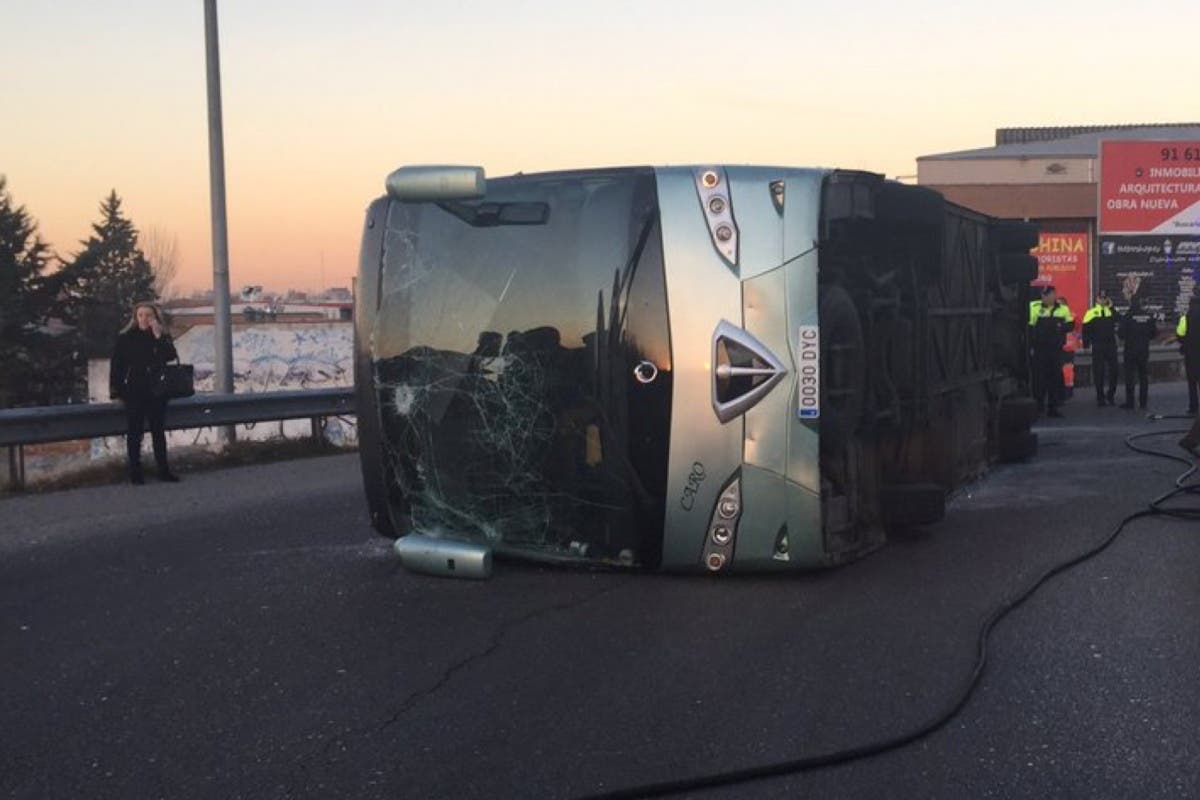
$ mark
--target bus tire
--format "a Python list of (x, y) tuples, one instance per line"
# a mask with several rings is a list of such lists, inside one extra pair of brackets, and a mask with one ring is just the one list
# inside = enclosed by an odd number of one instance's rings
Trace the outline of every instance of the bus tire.
[(885, 525), (903, 527), (933, 524), (942, 520), (945, 514), (946, 491), (940, 486), (935, 484), (887, 485), (881, 489), (880, 498), (882, 513)]
[(1014, 463), (1027, 460), (1035, 456), (1038, 448), (1038, 439), (1037, 434), (1027, 431), (1021, 433), (1013, 432), (1002, 432), (998, 444), (998, 460), (1002, 463)]
[(1036, 420), (1038, 415), (1036, 403), (1031, 397), (1010, 397), (1001, 401), (998, 410), (998, 427), (1002, 434), (1027, 432)]

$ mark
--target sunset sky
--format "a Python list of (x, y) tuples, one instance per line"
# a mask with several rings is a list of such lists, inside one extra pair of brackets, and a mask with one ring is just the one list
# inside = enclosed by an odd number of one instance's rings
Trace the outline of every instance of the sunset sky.
[[(220, 13), (232, 285), (309, 288), (325, 285), (348, 285), (356, 265), (362, 213), (390, 170), (405, 163), (472, 163), (494, 175), (581, 166), (713, 162), (855, 167), (896, 175), (914, 174), (917, 155), (991, 145), (996, 126), (1191, 121), (1200, 116), (1195, 78), (1200, 57), (1191, 41), (1200, 19), (1200, 2), (1018, 0), (1002, 3), (859, 2), (847, 3), (680, 0), (657, 2), (452, 2), (224, 0)], [(39, 221), (42, 236), (64, 257), (76, 251), (108, 190), (116, 188), (136, 225), (177, 234), (182, 260), (178, 289), (211, 286), (211, 268), (202, 0), (5, 1), (1, 4), (0, 169), (14, 198)]]

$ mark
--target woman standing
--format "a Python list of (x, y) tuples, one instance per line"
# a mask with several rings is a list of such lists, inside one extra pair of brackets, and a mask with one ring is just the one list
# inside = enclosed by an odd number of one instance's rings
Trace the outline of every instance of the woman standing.
[(166, 440), (164, 428), (167, 398), (156, 396), (152, 390), (152, 380), (163, 366), (177, 358), (177, 352), (163, 325), (160, 313), (155, 305), (143, 302), (135, 305), (131, 319), (118, 336), (110, 366), (110, 397), (123, 402), (127, 416), (127, 453), (130, 479), (135, 485), (144, 483), (141, 465), (141, 451), (145, 421), (149, 422), (154, 455), (159, 479), (170, 483), (180, 480), (168, 469)]

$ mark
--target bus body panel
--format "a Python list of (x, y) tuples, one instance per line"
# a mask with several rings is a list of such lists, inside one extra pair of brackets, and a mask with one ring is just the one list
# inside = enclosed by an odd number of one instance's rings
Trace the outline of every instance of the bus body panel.
[(786, 171), (757, 167), (728, 166), (724, 170), (728, 179), (733, 215), (739, 229), (739, 247), (737, 271), (743, 282), (777, 268), (783, 263), (784, 221), (772, 199), (771, 184), (782, 179)]
[[(739, 250), (736, 265), (728, 264), (714, 247), (696, 183), (699, 168), (663, 168), (657, 170), (667, 289), (676, 370), (675, 374), (668, 487), (681, 495), (668, 498), (662, 565), (666, 569), (699, 569), (717, 498), (732, 479), (741, 474), (744, 515), (738, 524), (736, 545), (726, 569), (781, 569), (819, 566), (824, 560), (815, 551), (821, 539), (818, 421), (799, 418), (801, 325), (817, 326), (817, 263), (814, 250), (819, 218), (822, 171), (750, 167), (724, 167), (723, 174), (738, 231)], [(743, 415), (722, 424), (713, 411), (713, 332), (722, 320), (743, 328), (786, 365), (787, 375)], [(804, 542), (793, 554), (776, 552), (780, 531), (786, 529), (788, 541)], [(782, 205), (773, 197), (778, 185), (784, 188)]]
[(740, 281), (713, 246), (697, 193), (694, 171), (687, 168), (657, 169), (658, 192), (674, 367), (674, 385), (662, 565), (666, 569), (698, 569), (713, 507), (724, 486), (741, 464), (743, 422), (741, 416), (724, 424), (715, 415), (712, 405), (713, 332), (722, 319), (740, 326), (742, 318)]
[(742, 285), (745, 329), (788, 362), (791, 372), (785, 381), (745, 413), (743, 460), (745, 464), (771, 471), (783, 477), (787, 471), (787, 443), (793, 428), (796, 415), (791, 403), (797, 373), (788, 334), (787, 313), (787, 287), (785, 268), (778, 268), (744, 281)]
[(790, 542), (780, 538), (786, 536), (790, 541), (789, 510), (789, 496), (800, 488), (791, 484), (779, 473), (747, 465), (741, 471), (742, 481), (743, 510), (737, 538), (737, 548), (731, 569), (735, 571), (781, 571), (802, 566), (801, 561), (789, 558)]
[[(800, 340), (801, 330), (818, 325), (818, 257), (815, 249), (809, 249), (805, 254), (793, 259), (785, 269), (790, 317), (788, 332), (793, 353), (800, 353), (804, 345)], [(787, 443), (788, 449), (786, 478), (811, 492), (820, 494), (820, 463), (819, 416), (816, 421), (791, 426)], [(801, 406), (800, 385), (798, 380), (793, 386), (793, 393), (789, 404), (794, 413)]]

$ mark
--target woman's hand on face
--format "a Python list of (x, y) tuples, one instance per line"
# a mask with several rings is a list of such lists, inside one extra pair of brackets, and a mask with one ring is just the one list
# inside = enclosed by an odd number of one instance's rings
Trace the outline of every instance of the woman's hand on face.
[(156, 338), (161, 338), (163, 331), (162, 325), (156, 320), (152, 320), (150, 323), (150, 329), (153, 334)]

